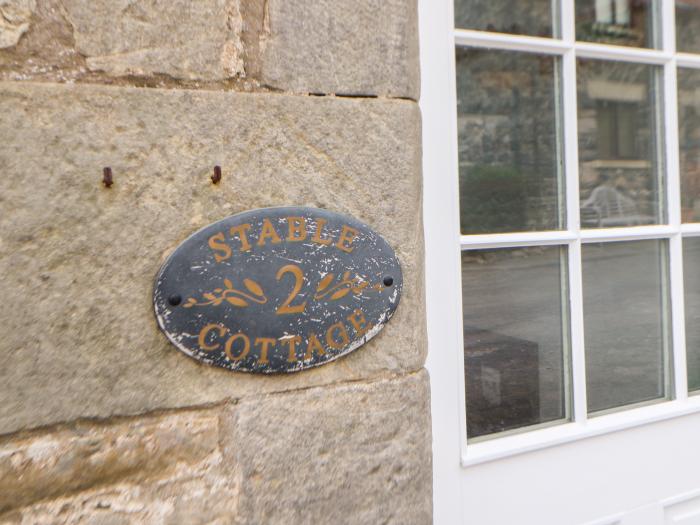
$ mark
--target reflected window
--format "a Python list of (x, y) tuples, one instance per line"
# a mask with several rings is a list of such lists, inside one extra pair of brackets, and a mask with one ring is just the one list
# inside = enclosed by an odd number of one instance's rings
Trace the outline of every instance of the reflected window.
[(458, 48), (456, 54), (457, 72), (461, 229), (464, 234), (558, 229), (563, 227), (563, 206), (562, 159), (557, 131), (559, 127), (559, 67), (557, 58), (524, 53), (467, 49)]
[(676, 16), (676, 35), (677, 51), (691, 53), (700, 53), (700, 1), (696, 0), (676, 0), (675, 4)]
[(657, 2), (650, 0), (575, 0), (576, 22), (576, 39), (582, 41), (603, 43), (616, 45), (651, 48), (655, 47), (658, 21)]
[(686, 222), (700, 222), (700, 70), (679, 69), (677, 77), (678, 81), (679, 158), (680, 164), (681, 194), (681, 221)]
[(457, 28), (481, 30), (485, 31), (546, 37), (556, 36), (553, 31), (555, 18), (556, 1), (553, 5), (552, 0), (455, 0), (454, 8), (455, 24)]
[(654, 66), (607, 61), (579, 59), (577, 69), (578, 89), (579, 177), (581, 204), (581, 224), (583, 228), (603, 228), (657, 224), (663, 221), (663, 190), (662, 134), (657, 100), (660, 94), (660, 67)]

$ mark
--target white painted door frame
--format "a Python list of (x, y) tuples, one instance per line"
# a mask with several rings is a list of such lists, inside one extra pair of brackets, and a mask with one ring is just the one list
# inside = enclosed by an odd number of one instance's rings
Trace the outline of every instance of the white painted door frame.
[[(431, 375), (434, 481), (434, 518), (436, 524), (553, 524), (700, 524), (700, 396), (688, 396), (686, 378), (681, 238), (700, 234), (700, 224), (681, 224), (678, 161), (676, 66), (700, 68), (700, 55), (675, 54), (674, 0), (661, 0), (663, 35), (661, 50), (640, 50), (574, 42), (573, 0), (562, 0), (563, 36), (558, 40), (453, 30), (452, 0), (419, 0), (421, 67), (421, 105), (423, 125), (424, 215), (426, 239), (426, 276), (429, 349), (427, 367)], [(674, 395), (671, 401), (587, 419), (581, 312), (574, 303), (572, 313), (574, 416), (572, 423), (467, 445), (464, 401), (460, 267), (459, 246), (489, 247), (521, 245), (526, 236), (519, 234), (459, 237), (457, 131), (454, 44), (511, 49), (561, 56), (564, 75), (575, 75), (576, 57), (650, 63), (663, 66), (665, 140), (669, 222), (665, 225), (594, 232), (581, 232), (577, 214), (568, 213), (568, 230), (539, 234), (536, 243), (567, 244), (572, 254), (570, 290), (580, 296), (580, 244), (600, 239), (667, 238), (671, 253), (671, 286), (673, 295)], [(576, 119), (567, 118), (564, 127), (568, 211), (579, 209)], [(569, 117), (576, 112), (576, 84), (568, 81), (563, 94), (565, 112)]]

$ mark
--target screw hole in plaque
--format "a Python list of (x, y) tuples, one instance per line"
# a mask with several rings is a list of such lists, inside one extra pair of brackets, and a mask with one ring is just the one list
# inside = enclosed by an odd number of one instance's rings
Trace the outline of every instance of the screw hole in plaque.
[(177, 294), (173, 294), (175, 295), (171, 295), (168, 299), (169, 304), (172, 306), (178, 306), (182, 301), (182, 297)]
[(383, 282), (386, 287), (388, 287), (392, 286), (394, 281), (393, 277), (389, 276), (385, 276), (387, 277), (384, 277)]

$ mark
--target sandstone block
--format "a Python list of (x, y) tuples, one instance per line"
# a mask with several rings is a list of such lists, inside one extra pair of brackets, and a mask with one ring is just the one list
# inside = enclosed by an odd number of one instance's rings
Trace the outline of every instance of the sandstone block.
[[(160, 408), (184, 407), (267, 392), (280, 391), (421, 369), (426, 351), (423, 287), (419, 113), (415, 102), (379, 100), (25, 83), (0, 83), (0, 226), (0, 273), (3, 282), (2, 337), (0, 341), (0, 433), (84, 417), (137, 414)], [(368, 345), (334, 363), (296, 374), (267, 377), (232, 372), (200, 364), (175, 349), (158, 330), (152, 308), (152, 282), (165, 257), (186, 237), (208, 223), (247, 209), (288, 204), (321, 207), (356, 216), (384, 236), (395, 249), (404, 269), (404, 294), (394, 318)], [(114, 184), (109, 190), (100, 183), (104, 165), (113, 168)], [(222, 166), (223, 180), (215, 186), (210, 179), (214, 164)]]
[(419, 73), (417, 14), (417, 2), (413, 0), (365, 0), (353, 2), (333, 0), (270, 0), (266, 5), (264, 37), (268, 31), (269, 35), (260, 45), (259, 79), (265, 84), (287, 91), (390, 96), (418, 99), (420, 82)]
[(431, 489), (432, 477), (428, 379), (425, 371), (396, 380), (322, 388), (243, 401), (230, 411), (230, 419), (221, 426), (234, 437), (224, 445), (224, 458), (240, 468), (240, 515), (244, 523), (286, 524), (361, 524), (376, 523), (399, 524), (431, 524)]
[(19, 80), (37, 79), (56, 81), (78, 80), (83, 82), (222, 88), (246, 90), (274, 89), (289, 92), (418, 98), (419, 78), (416, 0), (364, 0), (351, 2), (338, 0), (199, 0), (195, 2), (184, 0), (0, 0), (0, 63), (0, 79)]
[(237, 514), (239, 477), (234, 465), (223, 467), (220, 440), (219, 410), (208, 409), (195, 412), (187, 412), (123, 421), (111, 424), (95, 424), (84, 422), (59, 429), (50, 429), (45, 433), (22, 436), (0, 443), (0, 523), (35, 524), (128, 524), (233, 523)]
[(428, 377), (424, 371), (397, 378), (249, 397), (237, 404), (101, 423), (85, 422), (6, 437), (0, 444), (0, 524), (60, 523), (64, 525), (131, 524), (175, 525), (184, 524), (353, 524), (380, 523), (404, 525), (431, 523), (431, 451)]
[(197, 465), (218, 455), (218, 414), (205, 412), (199, 413), (188, 413), (100, 426), (82, 424), (52, 432), (10, 441), (0, 445), (0, 514), (10, 509), (21, 507), (43, 500), (109, 483), (113, 484), (126, 480), (145, 480)]
[(0, 49), (14, 46), (29, 28), (31, 15), (35, 7), (35, 0), (0, 0)]
[(166, 2), (155, 0), (134, 1), (130, 0), (62, 0), (67, 19), (73, 28), (76, 50), (87, 58), (87, 65), (92, 70), (104, 71), (113, 76), (163, 74), (185, 79), (219, 80), (244, 74), (242, 43), (240, 39), (242, 21), (237, 2), (226, 0), (209, 0), (193, 2), (189, 0), (170, 0)]

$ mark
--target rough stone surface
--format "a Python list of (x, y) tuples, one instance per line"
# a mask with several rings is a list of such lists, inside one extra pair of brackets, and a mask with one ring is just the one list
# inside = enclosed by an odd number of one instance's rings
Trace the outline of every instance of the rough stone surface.
[[(431, 524), (432, 478), (428, 380), (425, 371), (397, 381), (386, 381), (370, 384), (356, 384), (333, 389), (317, 388), (296, 394), (270, 395), (264, 398), (245, 400), (231, 411), (228, 423), (233, 439), (224, 448), (224, 455), (241, 469), (241, 513), (248, 523), (287, 524), (352, 523)], [(256, 445), (252, 446), (235, 446), (244, 442)]]
[(35, 7), (35, 0), (0, 0), (0, 49), (14, 46), (29, 28), (31, 15)]
[(240, 478), (235, 465), (224, 463), (220, 440), (219, 410), (204, 410), (138, 419), (106, 425), (81, 423), (45, 433), (9, 439), (0, 444), (0, 523), (43, 524), (116, 524), (139, 523), (160, 524), (199, 523), (233, 523), (237, 512)]
[(70, 81), (173, 87), (198, 87), (244, 90), (277, 90), (304, 93), (342, 94), (418, 98), (419, 80), (416, 0), (364, 0), (352, 2), (336, 0), (200, 0), (193, 2), (187, 0), (0, 0), (0, 60), (0, 79)]
[(269, 0), (265, 19), (269, 26), (269, 38), (261, 43), (259, 76), (262, 82), (273, 87), (290, 91), (404, 97), (418, 99), (419, 91), (417, 4), (416, 0), (366, 0), (353, 2), (333, 0)]
[(200, 463), (218, 449), (218, 415), (204, 412), (144, 420), (93, 428), (85, 424), (4, 444), (0, 450), (0, 513), (12, 508), (110, 481), (112, 482), (131, 477), (148, 478), (180, 463)]
[(234, 405), (117, 421), (110, 424), (85, 422), (5, 438), (0, 444), (0, 524), (56, 523), (67, 524), (289, 524), (425, 524), (431, 522), (431, 462), (428, 382), (425, 371), (400, 378), (252, 397)]
[[(400, 101), (41, 84), (0, 82), (0, 269), (3, 291), (0, 385), (0, 433), (84, 417), (136, 414), (159, 408), (192, 406), (224, 399), (413, 371), (422, 368), (426, 350), (423, 290), (419, 115), (416, 103)], [(175, 349), (157, 329), (151, 302), (153, 278), (166, 256), (192, 232), (225, 216), (251, 208), (289, 204), (315, 206), (353, 215), (383, 235), (395, 249), (404, 270), (404, 293), (394, 319), (369, 344), (343, 359), (313, 370), (285, 376), (262, 377), (203, 366)], [(111, 166), (115, 183), (109, 190), (101, 184), (103, 166)], [(223, 180), (214, 187), (209, 179), (215, 164), (222, 165)]]
[(226, 0), (210, 0), (194, 2), (187, 0), (145, 0), (137, 2), (130, 0), (61, 0), (66, 16), (74, 31), (76, 51), (87, 57), (88, 69), (102, 71), (114, 76), (129, 75), (147, 76), (154, 74), (166, 74), (176, 78), (214, 80), (238, 76), (244, 73), (241, 36), (242, 21), (237, 2)]

